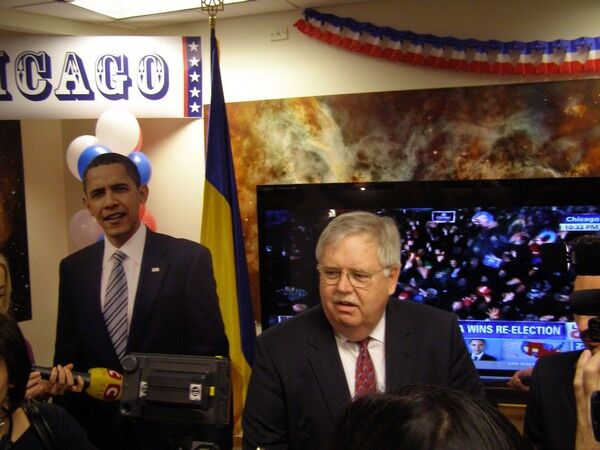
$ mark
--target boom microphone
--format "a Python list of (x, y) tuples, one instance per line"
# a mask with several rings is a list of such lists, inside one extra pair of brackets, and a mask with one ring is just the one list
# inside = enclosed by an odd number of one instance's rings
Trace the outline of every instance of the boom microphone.
[[(92, 368), (86, 373), (73, 371), (71, 372), (76, 382), (79, 375), (84, 379), (84, 389), (87, 394), (93, 398), (105, 401), (118, 401), (122, 393), (123, 377), (121, 373), (105, 368)], [(34, 365), (31, 370), (39, 372), (44, 380), (49, 380), (53, 368), (36, 366)]]

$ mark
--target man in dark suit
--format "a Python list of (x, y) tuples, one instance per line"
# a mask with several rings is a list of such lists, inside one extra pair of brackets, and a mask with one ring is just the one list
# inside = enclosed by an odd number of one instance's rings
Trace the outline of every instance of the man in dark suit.
[(533, 442), (534, 448), (563, 450), (574, 448), (576, 427), (576, 406), (573, 388), (573, 381), (577, 362), (581, 354), (581, 350), (568, 352), (551, 354), (538, 359), (533, 371), (529, 387), (529, 394), (524, 425), (524, 435)]
[[(139, 210), (148, 197), (148, 186), (140, 184), (140, 176), (134, 163), (126, 157), (115, 153), (97, 156), (90, 164), (83, 177), (84, 203), (104, 231), (105, 239), (65, 258), (60, 265), (59, 307), (54, 365), (74, 364), (73, 370), (84, 372), (93, 367), (103, 367), (123, 372), (120, 360), (124, 355), (133, 352), (216, 356), (228, 356), (228, 343), (220, 313), (210, 253), (205, 247), (191, 241), (152, 232), (141, 224)], [(163, 448), (176, 448), (177, 433), (167, 427), (145, 424), (131, 424), (119, 416), (117, 402), (103, 402), (82, 394), (69, 393), (59, 400), (85, 428), (94, 442), (102, 449)], [(123, 273), (118, 281), (113, 281), (111, 273), (120, 264)], [(111, 290), (114, 283), (119, 283), (119, 295), (114, 296)], [(118, 264), (112, 257), (118, 250), (121, 254)], [(117, 303), (114, 314), (107, 312)]]
[(320, 282), (321, 304), (291, 319), (264, 332), (258, 339), (254, 365), (243, 414), (244, 450), (269, 449), (321, 450), (327, 448), (335, 424), (352, 398), (370, 392), (391, 390), (399, 385), (416, 382), (438, 384), (479, 396), (483, 395), (482, 385), (462, 338), (455, 316), (434, 308), (390, 298), (395, 290), (400, 268), (400, 237), (393, 219), (364, 212), (354, 212), (341, 215), (331, 221), (319, 238), (316, 249)]
[[(577, 425), (576, 400), (573, 385), (576, 372), (576, 366), (583, 351), (572, 351), (552, 354), (538, 359), (531, 375), (528, 401), (524, 424), (524, 433), (532, 442), (535, 448), (546, 449), (560, 449), (575, 448)], [(570, 297), (570, 305), (580, 337), (585, 347), (595, 355), (600, 351), (600, 344), (596, 335), (594, 340), (589, 332), (589, 323), (591, 319), (600, 316), (600, 251), (600, 235), (582, 235), (570, 243), (570, 259), (576, 275), (573, 286), (573, 292)]]
[(471, 349), (471, 357), (473, 361), (497, 361), (497, 358), (484, 352), (486, 343), (484, 339), (471, 339), (469, 344)]
[[(583, 351), (571, 351), (551, 354), (538, 359), (533, 370), (529, 387), (529, 394), (524, 424), (524, 435), (531, 440), (535, 448), (561, 450), (575, 447), (576, 431), (577, 425), (576, 402), (573, 386), (577, 363)], [(600, 303), (600, 276), (579, 275), (575, 278), (573, 293), (595, 293), (598, 303)], [(575, 320), (580, 336), (586, 346), (594, 355), (600, 351), (600, 342), (595, 342), (589, 339), (588, 323), (592, 316), (580, 314), (574, 314)], [(600, 237), (596, 240), (600, 245)]]

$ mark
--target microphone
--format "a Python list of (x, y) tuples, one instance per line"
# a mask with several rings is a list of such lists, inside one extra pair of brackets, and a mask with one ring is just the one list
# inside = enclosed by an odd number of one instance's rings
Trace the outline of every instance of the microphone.
[[(76, 384), (79, 375), (84, 379), (84, 390), (90, 396), (98, 400), (109, 401), (118, 401), (121, 397), (122, 392), (123, 378), (122, 374), (110, 369), (104, 368), (90, 368), (87, 373), (72, 371)], [(33, 365), (32, 371), (40, 372), (43, 379), (48, 380), (52, 372), (52, 368), (37, 366)]]

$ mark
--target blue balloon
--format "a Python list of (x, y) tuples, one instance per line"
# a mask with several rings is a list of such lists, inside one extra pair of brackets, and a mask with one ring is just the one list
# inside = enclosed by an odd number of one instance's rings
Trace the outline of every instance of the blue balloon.
[(77, 166), (79, 175), (82, 180), (86, 169), (90, 163), (95, 157), (105, 153), (111, 152), (108, 148), (101, 145), (93, 145), (88, 147), (83, 151), (79, 157)]
[(140, 181), (142, 185), (148, 183), (150, 179), (151, 175), (151, 167), (150, 162), (146, 155), (139, 151), (134, 151), (128, 155), (128, 158), (134, 162), (138, 170), (140, 177)]

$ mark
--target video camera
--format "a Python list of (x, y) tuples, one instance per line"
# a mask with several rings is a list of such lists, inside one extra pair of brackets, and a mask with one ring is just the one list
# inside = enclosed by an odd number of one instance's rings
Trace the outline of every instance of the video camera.
[[(542, 262), (541, 269), (547, 272), (557, 272), (564, 273), (572, 269), (577, 276), (600, 276), (600, 235), (583, 235), (568, 243), (551, 243), (543, 244), (540, 249), (540, 254)], [(600, 316), (600, 301), (600, 289), (587, 289), (574, 292), (570, 295), (569, 300), (573, 314), (593, 316), (588, 323), (588, 338), (593, 341), (600, 342)]]
[(563, 273), (572, 269), (578, 275), (600, 275), (600, 236), (594, 235), (583, 235), (568, 243), (548, 243), (542, 244), (540, 248), (541, 263), (541, 269), (546, 272), (558, 272)]
[(178, 425), (206, 425), (222, 427), (229, 423), (231, 394), (230, 389), (230, 362), (227, 358), (180, 355), (172, 355), (131, 353), (121, 360), (124, 371), (123, 391), (120, 407), (121, 415), (133, 419), (141, 419)]

